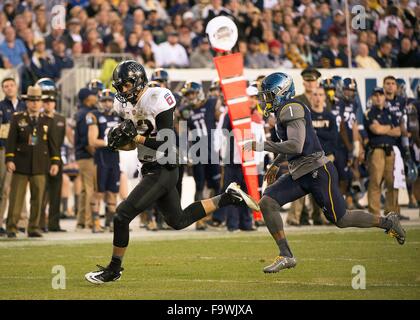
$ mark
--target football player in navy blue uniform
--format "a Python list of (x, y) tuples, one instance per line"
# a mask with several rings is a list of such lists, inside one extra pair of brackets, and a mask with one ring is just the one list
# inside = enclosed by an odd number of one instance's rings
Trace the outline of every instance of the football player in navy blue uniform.
[[(418, 177), (418, 173), (419, 159), (416, 159), (416, 150), (420, 150), (420, 135), (419, 137), (420, 129), (419, 123), (420, 115), (419, 111), (420, 109), (420, 100), (415, 98), (407, 97), (407, 86), (405, 80), (401, 78), (396, 79), (398, 89), (397, 94), (405, 100), (406, 125), (407, 127), (409, 147), (407, 151), (410, 156), (404, 160), (406, 176), (407, 188), (409, 195), (409, 208), (418, 208), (417, 201), (415, 194), (414, 185)], [(418, 85), (416, 91), (420, 91), (420, 85)], [(418, 98), (419, 93), (420, 92), (415, 92)]]
[[(213, 162), (218, 160), (218, 155), (214, 152), (212, 134), (216, 128), (216, 123), (220, 114), (219, 109), (219, 100), (215, 97), (208, 97), (206, 100), (203, 90), (202, 85), (196, 82), (191, 81), (187, 81), (181, 91), (184, 97), (181, 109), (189, 109), (189, 116), (187, 122), (188, 130), (191, 136), (192, 142), (191, 150), (199, 144), (207, 144), (207, 150), (199, 150), (196, 155), (193, 151), (192, 155), (197, 157), (199, 161), (193, 161), (192, 167), (194, 180), (196, 185), (195, 197), (195, 201), (203, 199), (203, 193), (205, 185), (210, 189), (213, 195), (218, 193), (220, 188), (220, 165)], [(201, 230), (207, 229), (204, 221), (199, 221), (196, 226), (196, 229)], [(203, 151), (207, 152), (207, 156), (199, 153)]]
[[(402, 228), (397, 214), (392, 213), (385, 218), (376, 216), (360, 210), (346, 211), (345, 202), (339, 190), (337, 170), (325, 155), (312, 124), (310, 110), (304, 104), (293, 99), (295, 93), (293, 80), (289, 75), (278, 72), (266, 77), (262, 82), (260, 94), (260, 103), (265, 104), (265, 112), (274, 112), (277, 118), (276, 131), (281, 142), (266, 141), (262, 144), (258, 144), (254, 141), (247, 142), (244, 146), (244, 150), (266, 151), (278, 154), (272, 165), (267, 171), (266, 176), (268, 186), (265, 190), (259, 204), (268, 229), (275, 241), (280, 251), (274, 262), (262, 270), (266, 273), (274, 273), (287, 268), (292, 268), (296, 265), (296, 261), (287, 242), (280, 213), (281, 206), (310, 193), (322, 210), (328, 220), (339, 228), (356, 227), (364, 228), (375, 227), (383, 229), (403, 244), (405, 240), (405, 232)], [(278, 168), (277, 163), (282, 162), (284, 158), (288, 159), (289, 174), (284, 175), (277, 179)]]
[(118, 280), (122, 273), (122, 260), (129, 242), (129, 224), (136, 216), (155, 203), (169, 225), (176, 230), (182, 229), (212, 213), (219, 208), (231, 205), (246, 205), (255, 210), (259, 210), (258, 204), (235, 183), (230, 184), (225, 192), (217, 196), (192, 203), (184, 209), (181, 208), (180, 199), (176, 186), (178, 180), (177, 153), (175, 148), (174, 117), (175, 99), (171, 91), (165, 88), (151, 88), (147, 86), (148, 80), (143, 66), (134, 60), (127, 60), (118, 64), (113, 73), (113, 86), (117, 91), (114, 108), (124, 120), (121, 124), (111, 130), (109, 134), (108, 145), (121, 150), (132, 150), (137, 148), (138, 158), (142, 163), (142, 178), (126, 199), (118, 205), (114, 219), (113, 253), (109, 265), (98, 270), (85, 275), (86, 280), (95, 284), (99, 284)]
[[(415, 93), (417, 98), (411, 103), (414, 110), (412, 112), (417, 114), (417, 118), (413, 117), (411, 121), (409, 116), (409, 127), (412, 127), (412, 139), (413, 157), (416, 162), (417, 167), (420, 169), (420, 83), (418, 83)], [(413, 192), (415, 197), (417, 201), (418, 206), (420, 206), (420, 175), (418, 174), (416, 179), (413, 185)]]
[(335, 165), (338, 171), (340, 182), (340, 189), (343, 194), (346, 195), (346, 201), (349, 209), (353, 209), (353, 199), (350, 193), (351, 180), (359, 178), (358, 167), (358, 159), (363, 157), (363, 148), (359, 131), (359, 127), (356, 115), (358, 107), (356, 99), (357, 86), (355, 80), (350, 78), (345, 78), (343, 81), (343, 96), (337, 103), (336, 107), (339, 111), (341, 117), (340, 128), (340, 137), (335, 159)]
[(95, 149), (94, 158), (96, 169), (96, 182), (95, 193), (91, 201), (91, 205), (93, 226), (92, 233), (104, 232), (99, 221), (99, 214), (100, 204), (103, 200), (105, 195), (106, 206), (105, 225), (112, 232), (112, 220), (115, 213), (118, 191), (119, 193), (120, 177), (119, 154), (117, 150), (111, 150), (107, 145), (106, 138), (109, 130), (114, 127), (119, 123), (119, 116), (113, 110), (113, 105), (114, 95), (109, 89), (105, 89), (100, 93), (99, 104), (99, 108), (87, 114), (88, 134), (88, 142), (91, 147)]
[[(411, 155), (409, 147), (409, 140), (407, 128), (406, 99), (405, 97), (400, 96), (397, 94), (398, 90), (397, 80), (394, 76), (390, 75), (385, 77), (383, 81), (383, 87), (386, 99), (387, 107), (397, 118), (400, 124), (401, 136), (398, 140), (397, 144), (405, 163), (411, 161)], [(400, 214), (400, 219), (408, 220), (409, 218)], [(398, 192), (398, 189), (395, 191)]]

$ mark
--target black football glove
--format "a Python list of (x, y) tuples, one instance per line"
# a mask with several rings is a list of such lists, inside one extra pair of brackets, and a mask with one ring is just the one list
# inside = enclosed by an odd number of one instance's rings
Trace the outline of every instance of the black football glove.
[(134, 138), (135, 138), (137, 134), (137, 130), (135, 126), (133, 121), (129, 119), (122, 121), (118, 126), (111, 129), (108, 134), (108, 147), (115, 151), (124, 146), (132, 142)]

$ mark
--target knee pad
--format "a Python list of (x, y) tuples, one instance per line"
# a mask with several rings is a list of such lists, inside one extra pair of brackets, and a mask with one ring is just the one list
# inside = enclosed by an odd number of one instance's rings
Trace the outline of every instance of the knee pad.
[(119, 214), (115, 214), (113, 218), (114, 228), (117, 228), (122, 227), (129, 224), (130, 223)]
[(134, 210), (127, 201), (122, 201), (118, 206), (116, 210), (116, 214), (114, 216), (114, 226), (126, 224), (128, 225), (131, 221), (132, 219), (128, 217), (136, 216), (134, 214), (133, 216)]

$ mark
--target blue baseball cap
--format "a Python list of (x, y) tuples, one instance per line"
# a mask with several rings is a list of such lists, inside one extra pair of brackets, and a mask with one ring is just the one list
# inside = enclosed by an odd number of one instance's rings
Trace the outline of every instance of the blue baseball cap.
[(372, 94), (381, 93), (379, 94), (384, 94), (384, 89), (381, 87), (375, 87)]
[(89, 96), (92, 95), (96, 96), (96, 93), (95, 93), (87, 88), (84, 88), (80, 89), (80, 90), (78, 94), (79, 101), (82, 102)]

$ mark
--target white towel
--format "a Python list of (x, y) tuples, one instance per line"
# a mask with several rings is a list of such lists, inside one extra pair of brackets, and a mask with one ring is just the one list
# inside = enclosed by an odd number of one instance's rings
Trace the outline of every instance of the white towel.
[(399, 149), (397, 146), (393, 146), (393, 150), (395, 155), (394, 168), (394, 188), (397, 189), (407, 189), (406, 182), (404, 167), (404, 163)]

